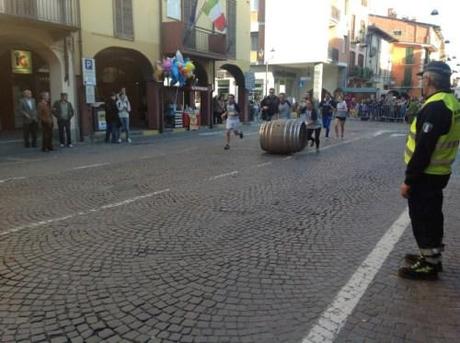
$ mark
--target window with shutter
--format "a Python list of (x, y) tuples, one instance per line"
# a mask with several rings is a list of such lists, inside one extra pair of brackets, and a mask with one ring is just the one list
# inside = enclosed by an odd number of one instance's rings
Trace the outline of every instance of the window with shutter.
[(133, 15), (132, 0), (114, 0), (114, 35), (119, 38), (126, 39), (134, 39)]

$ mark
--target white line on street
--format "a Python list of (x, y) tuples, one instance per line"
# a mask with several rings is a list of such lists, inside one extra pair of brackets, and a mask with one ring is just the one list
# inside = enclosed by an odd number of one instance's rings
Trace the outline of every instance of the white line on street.
[(198, 136), (210, 136), (221, 135), (224, 131), (222, 130), (220, 131), (210, 132), (206, 132), (198, 134)]
[(396, 134), (391, 134), (390, 138), (391, 137), (407, 137), (407, 134), (399, 133), (394, 133)]
[(14, 181), (27, 179), (25, 178), (27, 177), (11, 177), (13, 178), (9, 178), (1, 180), (0, 179), (0, 184), (3, 183)]
[(208, 179), (211, 181), (226, 177), (236, 175), (240, 172), (236, 171), (233, 171), (231, 172), (222, 174), (215, 176), (214, 176)]
[(4, 141), (0, 141), (0, 144), (5, 144), (16, 143), (20, 143), (23, 141), (21, 140), (8, 140)]
[(264, 163), (259, 164), (255, 167), (259, 168), (271, 165), (273, 163), (271, 162), (266, 162)]
[(289, 160), (293, 158), (293, 156), (288, 156), (284, 158), (282, 159), (284, 160)]
[(378, 272), (386, 259), (410, 223), (407, 208), (387, 231), (364, 261), (352, 276), (347, 283), (339, 292), (332, 303), (322, 314), (307, 336), (302, 341), (302, 343), (325, 342), (333, 342), (337, 337), (344, 325), (363, 295)]
[(96, 163), (98, 164), (86, 165), (72, 168), (71, 170), (80, 170), (84, 169), (95, 168), (109, 165), (111, 163)]
[(32, 229), (49, 224), (60, 222), (80, 216), (85, 216), (97, 212), (118, 207), (130, 204), (137, 201), (149, 198), (165, 193), (170, 192), (170, 189), (166, 189), (128, 199), (120, 202), (104, 205), (98, 208), (91, 209), (86, 211), (81, 211), (74, 214), (68, 215), (63, 217), (55, 218), (34, 223), (16, 227), (6, 231), (0, 233), (0, 237), (5, 236), (10, 234), (28, 229)]

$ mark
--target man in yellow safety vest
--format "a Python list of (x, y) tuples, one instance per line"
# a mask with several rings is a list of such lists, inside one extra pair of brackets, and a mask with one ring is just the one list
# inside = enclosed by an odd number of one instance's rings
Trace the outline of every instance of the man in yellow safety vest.
[(460, 140), (460, 104), (450, 90), (451, 69), (446, 63), (439, 61), (432, 61), (426, 65), (421, 73), (423, 90), (426, 100), (410, 127), (405, 153), (406, 177), (400, 188), (401, 196), (408, 199), (409, 213), (414, 235), (421, 254), (409, 254), (404, 257), (408, 265), (399, 269), (399, 276), (408, 279), (436, 280), (442, 268), (441, 256), (443, 249), (443, 225), (444, 219), (442, 210), (443, 190), (447, 185), (451, 174), (451, 166), (457, 154)]

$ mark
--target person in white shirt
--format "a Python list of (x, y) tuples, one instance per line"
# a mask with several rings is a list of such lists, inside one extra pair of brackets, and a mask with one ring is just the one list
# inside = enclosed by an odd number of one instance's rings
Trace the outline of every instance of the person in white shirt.
[(235, 101), (234, 95), (230, 94), (228, 96), (228, 101), (225, 107), (225, 111), (222, 115), (222, 119), (226, 118), (226, 144), (224, 148), (226, 150), (230, 150), (230, 137), (232, 132), (237, 135), (242, 139), (243, 138), (243, 134), (239, 128), (240, 126), (240, 118), (239, 120), (240, 109), (238, 105)]
[(335, 128), (336, 138), (338, 138), (340, 132), (340, 136), (343, 140), (344, 136), (344, 126), (347, 116), (348, 108), (345, 100), (340, 96), (337, 97), (336, 113), (336, 117)]

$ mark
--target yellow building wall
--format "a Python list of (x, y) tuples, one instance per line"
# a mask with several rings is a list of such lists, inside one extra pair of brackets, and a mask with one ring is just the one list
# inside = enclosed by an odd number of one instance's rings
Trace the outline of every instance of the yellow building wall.
[[(114, 36), (114, 0), (80, 0), (81, 12), (82, 50), (83, 57), (93, 57), (102, 50), (109, 47), (119, 47), (137, 50), (145, 55), (152, 65), (161, 58), (160, 41), (160, 30), (161, 24), (160, 15), (162, 11), (164, 21), (169, 21), (167, 15), (166, 0), (133, 0), (134, 40), (121, 39)], [(248, 70), (250, 66), (250, 1), (237, 1), (236, 50), (236, 56), (235, 60), (222, 61), (216, 62), (216, 68), (223, 64), (229, 63), (237, 65), (241, 68), (243, 72)], [(203, 13), (198, 17), (197, 26), (211, 30), (213, 25), (207, 15)], [(226, 0), (221, 0), (222, 10), (226, 11)], [(199, 12), (205, 0), (199, 0), (198, 10)], [(207, 70), (210, 76), (214, 74), (211, 70)], [(212, 69), (211, 65), (206, 68)]]
[(114, 0), (80, 0), (81, 12), (82, 50), (83, 57), (93, 57), (100, 51), (109, 47), (119, 47), (137, 50), (146, 56), (146, 57), (153, 65), (160, 57), (160, 2), (149, 0), (133, 0), (133, 7), (134, 40), (121, 39), (114, 36)]

